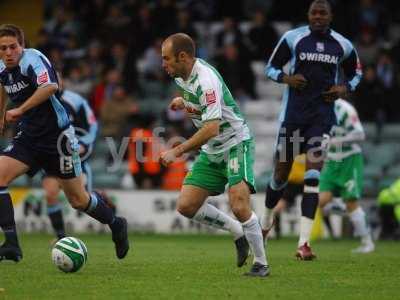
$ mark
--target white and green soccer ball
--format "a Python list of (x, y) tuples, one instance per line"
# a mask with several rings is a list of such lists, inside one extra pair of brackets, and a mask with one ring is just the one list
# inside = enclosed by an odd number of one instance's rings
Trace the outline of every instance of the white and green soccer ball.
[(66, 272), (76, 272), (83, 267), (87, 260), (87, 249), (84, 243), (80, 240), (76, 238), (72, 237), (66, 237), (59, 240), (54, 246), (52, 250), (52, 258), (53, 262), (61, 271)]

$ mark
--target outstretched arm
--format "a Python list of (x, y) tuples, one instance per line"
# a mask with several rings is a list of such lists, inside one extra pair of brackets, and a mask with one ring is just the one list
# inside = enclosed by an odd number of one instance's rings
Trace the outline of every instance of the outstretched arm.
[(329, 144), (332, 145), (337, 146), (345, 144), (343, 143), (348, 143), (359, 142), (365, 140), (365, 135), (364, 131), (356, 129), (349, 132), (344, 136), (338, 137), (334, 137), (329, 140)]
[(211, 120), (204, 123), (203, 127), (198, 130), (194, 135), (183, 143), (178, 145), (170, 150), (167, 151), (161, 154), (161, 163), (166, 166), (179, 157), (186, 153), (199, 148), (203, 145), (207, 143), (211, 139), (219, 134), (219, 127), (220, 119), (215, 120)]
[(24, 103), (17, 108), (12, 109), (6, 112), (6, 120), (9, 122), (14, 122), (18, 120), (25, 112), (35, 107), (48, 100), (50, 96), (56, 93), (58, 89), (58, 84), (50, 84), (43, 87), (39, 87)]

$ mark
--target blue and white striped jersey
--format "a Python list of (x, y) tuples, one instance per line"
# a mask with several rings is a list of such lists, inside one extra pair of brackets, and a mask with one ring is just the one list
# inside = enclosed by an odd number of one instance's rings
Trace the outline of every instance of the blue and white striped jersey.
[[(42, 53), (35, 49), (24, 49), (18, 66), (8, 70), (2, 60), (0, 60), (0, 83), (3, 87), (13, 103), (18, 106), (25, 102), (28, 98), (32, 96), (37, 89), (52, 84), (59, 84), (56, 73), (50, 62)], [(60, 93), (57, 92), (44, 102), (24, 113), (18, 125), (23, 134), (36, 140), (39, 138), (56, 141), (60, 131), (68, 127), (70, 123), (67, 113), (60, 101)]]
[(303, 124), (336, 124), (334, 105), (323, 100), (322, 93), (337, 84), (346, 84), (349, 91), (354, 91), (360, 80), (362, 75), (361, 65), (356, 51), (351, 42), (338, 33), (330, 29), (325, 33), (312, 32), (308, 26), (303, 26), (287, 32), (283, 35), (270, 58), (266, 68), (267, 77), (282, 84), (283, 74), (282, 68), (289, 62), (289, 75), (302, 74), (308, 82), (307, 86), (302, 90), (296, 90), (287, 86), (283, 95), (283, 108), (280, 117), (280, 122)]

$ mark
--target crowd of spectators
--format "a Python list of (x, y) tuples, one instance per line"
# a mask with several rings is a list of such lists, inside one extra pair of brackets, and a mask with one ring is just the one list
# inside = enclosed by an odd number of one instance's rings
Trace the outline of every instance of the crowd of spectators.
[[(171, 81), (162, 69), (160, 44), (164, 38), (171, 33), (184, 32), (193, 37), (197, 44), (198, 56), (209, 60), (218, 68), (235, 97), (240, 101), (260, 99), (255, 86), (255, 75), (251, 66), (253, 61), (267, 61), (280, 36), (276, 24), (282, 22), (292, 27), (307, 23), (306, 13), (311, 0), (218, 0), (156, 0), (152, 1), (130, 0), (109, 1), (105, 0), (82, 0), (49, 1), (45, 2), (44, 24), (37, 37), (37, 43), (32, 45), (47, 55), (53, 63), (64, 75), (66, 88), (78, 92), (88, 99), (100, 121), (103, 135), (119, 138), (129, 133), (135, 125), (136, 116), (144, 115), (139, 104), (155, 98), (165, 107), (174, 92)], [(400, 102), (396, 99), (400, 84), (399, 68), (400, 64), (400, 13), (395, 8), (395, 1), (383, 0), (360, 0), (356, 1), (332, 0), (334, 17), (333, 28), (353, 41), (361, 59), (365, 75), (353, 99), (362, 120), (380, 123), (400, 121)], [(185, 115), (166, 111), (161, 114), (160, 122), (173, 127), (177, 135), (187, 135)], [(140, 126), (151, 126), (142, 121)], [(211, 26), (220, 22), (220, 27)], [(217, 28), (216, 32), (212, 32), (211, 28)]]

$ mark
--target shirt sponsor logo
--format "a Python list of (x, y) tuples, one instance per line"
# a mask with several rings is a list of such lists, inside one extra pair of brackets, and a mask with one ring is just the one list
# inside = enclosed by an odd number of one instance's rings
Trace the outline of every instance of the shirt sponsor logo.
[(302, 51), (299, 55), (299, 59), (302, 61), (306, 60), (309, 61), (320, 62), (332, 64), (337, 64), (340, 57), (327, 54), (303, 52)]
[(29, 86), (28, 84), (23, 81), (20, 81), (16, 83), (11, 85), (4, 85), (4, 88), (7, 93), (7, 94), (16, 93), (23, 89), (24, 89)]
[(209, 90), (205, 92), (206, 104), (207, 106), (212, 104), (216, 103), (216, 98), (215, 91), (213, 90)]

